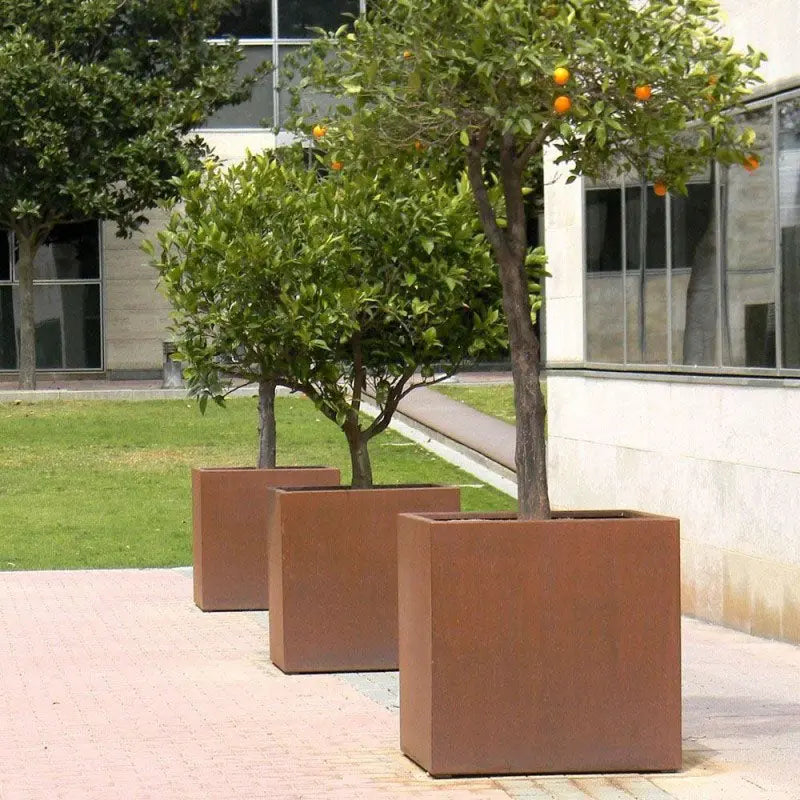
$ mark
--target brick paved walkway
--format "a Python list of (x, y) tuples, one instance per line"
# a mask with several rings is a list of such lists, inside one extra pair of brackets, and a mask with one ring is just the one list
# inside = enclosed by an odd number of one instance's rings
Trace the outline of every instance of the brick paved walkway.
[[(800, 696), (785, 697), (786, 687), (800, 676), (800, 650), (689, 621), (684, 623), (687, 708), (686, 770), (678, 775), (433, 780), (398, 753), (397, 682), (395, 674), (286, 677), (269, 663), (266, 612), (202, 614), (193, 604), (189, 570), (101, 571), (0, 573), (0, 799), (5, 800), (49, 800), (83, 798), (242, 800), (433, 798), (500, 800), (660, 798), (752, 800), (800, 797), (778, 788), (783, 777), (795, 774), (800, 730)], [(756, 690), (744, 724), (735, 713), (739, 688), (712, 664), (719, 648), (730, 650), (742, 687), (753, 682), (748, 672), (754, 669), (784, 705), (770, 708)], [(755, 754), (765, 764), (753, 764), (754, 752), (747, 739), (766, 732), (769, 757)], [(717, 702), (728, 690), (734, 694), (734, 707)]]

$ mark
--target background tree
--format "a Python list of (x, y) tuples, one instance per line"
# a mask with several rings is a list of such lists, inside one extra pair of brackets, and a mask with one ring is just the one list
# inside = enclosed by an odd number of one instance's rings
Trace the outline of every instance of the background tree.
[[(555, 147), (557, 159), (571, 175), (605, 176), (614, 171), (633, 173), (654, 183), (657, 192), (685, 191), (688, 178), (714, 158), (724, 163), (753, 164), (754, 132), (737, 128), (727, 111), (740, 105), (763, 57), (750, 49), (745, 56), (733, 51), (733, 41), (720, 34), (717, 3), (712, 0), (561, 0), (375, 0), (352, 32), (342, 29), (317, 42), (306, 84), (351, 99), (337, 108), (337, 113), (353, 115), (347, 130), (364, 148), (395, 152), (420, 144), (447, 157), (457, 154), (464, 160), (483, 229), (491, 245), (503, 289), (503, 302), (508, 325), (517, 416), (516, 462), (520, 518), (549, 517), (539, 343), (532, 321), (526, 260), (529, 256), (523, 199), (530, 170), (548, 145)], [(500, 189), (499, 202), (493, 202), (492, 191)]]
[[(158, 235), (160, 250), (153, 262), (161, 274), (161, 287), (173, 307), (173, 327), (189, 388), (204, 409), (209, 397), (220, 403), (234, 380), (258, 383), (260, 427), (258, 467), (276, 467), (275, 386), (311, 382), (313, 376), (331, 370), (327, 338), (333, 330), (345, 336), (351, 321), (338, 311), (326, 258), (332, 234), (322, 228), (322, 220), (308, 218), (308, 201), (319, 181), (300, 153), (283, 151), (279, 159), (273, 154), (250, 155), (242, 162), (224, 170), (209, 163), (205, 169), (189, 171), (177, 184), (183, 204)], [(152, 244), (146, 248), (154, 256)]]
[(237, 82), (238, 49), (234, 42), (217, 46), (207, 42), (231, 0), (25, 0), (0, 0), (0, 227), (13, 231), (19, 248), (17, 270), (21, 303), (19, 357), (20, 386), (35, 389), (35, 333), (33, 263), (38, 249), (58, 223), (102, 219), (116, 221), (123, 236), (147, 222), (143, 212), (174, 190), (169, 180), (186, 165), (208, 152), (199, 138), (186, 135), (218, 107), (248, 95), (247, 82)]

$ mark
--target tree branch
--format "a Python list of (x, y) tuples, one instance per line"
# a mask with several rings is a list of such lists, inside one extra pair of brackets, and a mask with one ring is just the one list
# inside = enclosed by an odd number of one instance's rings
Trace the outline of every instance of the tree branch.
[(548, 120), (542, 127), (535, 138), (527, 144), (516, 158), (516, 165), (520, 172), (525, 168), (532, 157), (543, 147), (544, 143), (552, 128), (552, 121)]

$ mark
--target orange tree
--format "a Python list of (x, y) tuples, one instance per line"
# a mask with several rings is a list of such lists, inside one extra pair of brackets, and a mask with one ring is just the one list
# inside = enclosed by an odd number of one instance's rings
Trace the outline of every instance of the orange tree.
[[(540, 348), (531, 313), (530, 276), (525, 266), (530, 258), (523, 199), (531, 170), (549, 145), (574, 180), (578, 175), (599, 176), (615, 171), (636, 173), (666, 189), (685, 193), (688, 177), (714, 157), (724, 163), (750, 164), (755, 134), (737, 127), (728, 112), (742, 103), (763, 56), (751, 49), (740, 55), (720, 32), (717, 2), (703, 0), (374, 0), (366, 17), (316, 41), (305, 83), (345, 98), (335, 113), (348, 116), (345, 135), (376, 151), (422, 149), (439, 154), (443, 162), (457, 157), (465, 164), (480, 221), (491, 246), (503, 288), (503, 303), (508, 324), (517, 418), (516, 460), (520, 518), (546, 518), (550, 515), (545, 456), (544, 405), (539, 382)], [(335, 123), (326, 135), (335, 140)]]

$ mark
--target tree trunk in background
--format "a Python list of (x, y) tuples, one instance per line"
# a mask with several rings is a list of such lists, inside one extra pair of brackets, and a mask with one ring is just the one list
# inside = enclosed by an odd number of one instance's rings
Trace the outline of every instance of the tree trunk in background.
[(275, 409), (276, 382), (272, 380), (261, 380), (259, 384), (259, 407), (260, 427), (258, 468), (274, 468), (276, 464), (276, 432)]
[(697, 246), (691, 262), (693, 266), (687, 288), (683, 351), (683, 363), (687, 365), (711, 365), (715, 363), (715, 344), (717, 329), (716, 272), (716, 233), (714, 224), (710, 223)]
[(33, 280), (34, 274), (33, 261), (36, 251), (33, 236), (16, 233), (19, 250), (19, 259), (16, 266), (18, 274), (20, 299), (20, 332), (18, 365), (19, 375), (19, 388), (32, 390), (36, 388), (36, 360), (34, 294)]
[(355, 488), (371, 488), (373, 484), (373, 477), (368, 445), (369, 438), (364, 436), (363, 432), (359, 429), (357, 412), (351, 412), (343, 427), (347, 440), (350, 454), (352, 475), (351, 486)]

